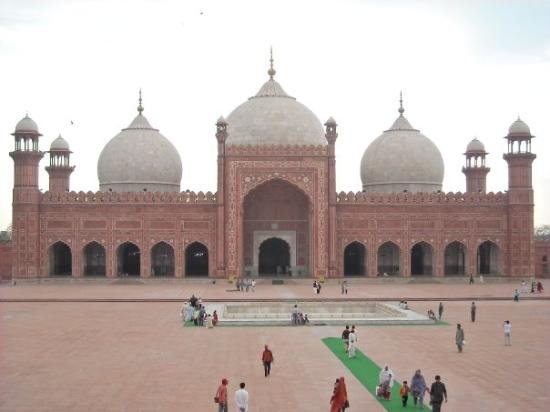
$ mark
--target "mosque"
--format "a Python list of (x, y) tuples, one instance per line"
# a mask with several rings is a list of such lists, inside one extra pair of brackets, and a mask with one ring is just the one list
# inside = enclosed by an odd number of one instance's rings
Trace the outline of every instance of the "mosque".
[[(336, 186), (336, 162), (337, 122), (330, 117), (323, 125), (313, 112), (285, 91), (276, 80), (272, 59), (267, 79), (258, 92), (216, 123), (217, 157), (217, 192), (181, 192), (182, 162), (174, 145), (147, 121), (140, 97), (137, 116), (102, 149), (97, 166), (99, 192), (71, 192), (69, 179), (76, 166), (71, 164), (69, 143), (61, 136), (54, 140), (47, 152), (40, 151), (40, 133), (37, 124), (27, 115), (14, 128), (14, 173), (12, 238), (10, 244), (12, 278), (60, 277), (208, 277), (213, 278), (279, 276), (327, 278), (393, 276), (458, 276), (482, 274), (500, 276), (531, 276), (542, 273), (550, 247), (536, 247), (533, 232), (533, 205), (531, 133), (527, 124), (518, 118), (508, 129), (504, 156), (509, 172), (508, 186), (504, 192), (486, 193), (487, 151), (477, 138), (466, 145), (464, 168), (467, 192), (443, 193), (444, 161), (436, 145), (408, 122), (401, 102), (395, 122), (366, 148), (360, 166), (362, 188), (356, 192), (338, 192)], [(49, 156), (49, 190), (43, 193), (38, 186), (39, 164), (46, 152)]]

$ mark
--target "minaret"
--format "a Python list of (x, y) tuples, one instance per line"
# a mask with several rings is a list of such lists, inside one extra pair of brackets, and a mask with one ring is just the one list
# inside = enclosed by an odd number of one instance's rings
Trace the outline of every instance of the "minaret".
[(39, 139), (41, 135), (36, 124), (27, 114), (16, 126), (14, 133), (15, 146), (14, 151), (10, 152), (10, 156), (14, 161), (14, 179), (12, 217), (13, 243), (13, 254), (12, 278), (36, 277), (40, 275), (39, 214), (40, 193), (38, 186), (39, 163), (45, 153), (39, 152)]
[(519, 118), (510, 126), (508, 135), (506, 137), (509, 151), (502, 156), (508, 162), (508, 235), (507, 272), (509, 276), (534, 276), (534, 243), (533, 234), (534, 220), (533, 216), (534, 202), (534, 196), (532, 186), (532, 162), (537, 156), (531, 152), (531, 141), (533, 137), (527, 124)]
[(465, 153), (466, 159), (466, 165), (462, 168), (462, 172), (466, 175), (466, 192), (471, 193), (486, 193), (486, 178), (490, 168), (486, 167), (486, 155), (488, 154), (485, 150), (483, 143), (476, 138), (474, 138), (468, 145)]
[(328, 192), (329, 214), (328, 236), (329, 276), (330, 278), (337, 276), (336, 225), (336, 190), (335, 147), (335, 143), (338, 137), (336, 121), (331, 117), (325, 122), (325, 137), (328, 143)]
[(50, 164), (45, 168), (49, 175), (49, 192), (65, 192), (70, 190), (70, 176), (76, 167), (70, 165), (70, 154), (72, 153), (69, 148), (68, 142), (60, 135), (51, 143), (49, 154), (50, 160)]
[(225, 189), (225, 142), (228, 136), (227, 129), (228, 124), (224, 118), (220, 116), (216, 123), (216, 133), (215, 135), (218, 142), (218, 161), (217, 192), (216, 196), (217, 210), (216, 240), (217, 244), (217, 251), (216, 274), (217, 277), (224, 277), (225, 275)]

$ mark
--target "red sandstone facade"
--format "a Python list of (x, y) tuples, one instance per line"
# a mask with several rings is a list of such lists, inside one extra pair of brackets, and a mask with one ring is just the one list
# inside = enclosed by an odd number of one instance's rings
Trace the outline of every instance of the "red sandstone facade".
[[(533, 190), (531, 184), (531, 164), (535, 156), (530, 150), (530, 136), (508, 134), (508, 152), (503, 156), (509, 166), (509, 184), (507, 193), (485, 193), (485, 178), (488, 171), (483, 160), (479, 167), (468, 160), (463, 170), (467, 178), (468, 193), (337, 193), (335, 185), (335, 165), (336, 123), (330, 120), (326, 125), (327, 146), (226, 146), (227, 124), (222, 118), (217, 124), (218, 156), (218, 193), (88, 192), (69, 192), (69, 179), (74, 167), (69, 164), (69, 151), (49, 154), (56, 157), (47, 168), (50, 178), (50, 191), (41, 194), (38, 187), (39, 163), (44, 153), (38, 150), (39, 132), (21, 131), (14, 133), (17, 148), (9, 154), (14, 159), (13, 226), (11, 277), (30, 278), (54, 276), (170, 276), (181, 277), (199, 275), (217, 278), (279, 274), (333, 278), (352, 275), (374, 277), (382, 274), (401, 276), (429, 275), (436, 276), (487, 274), (506, 276), (548, 276), (546, 258), (550, 255), (548, 242), (533, 242)], [(0, 245), (1, 270), (10, 264), (8, 246)]]

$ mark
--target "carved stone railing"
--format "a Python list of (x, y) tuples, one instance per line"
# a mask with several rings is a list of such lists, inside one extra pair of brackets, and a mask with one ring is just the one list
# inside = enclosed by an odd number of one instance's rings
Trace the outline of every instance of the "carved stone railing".
[(229, 156), (271, 156), (324, 156), (328, 155), (328, 146), (317, 145), (227, 145), (224, 152)]
[(337, 203), (344, 204), (370, 203), (374, 204), (381, 203), (404, 204), (503, 204), (507, 204), (507, 193), (500, 192), (496, 193), (491, 192), (486, 194), (480, 193), (463, 193), (459, 192), (437, 193), (385, 193), (351, 192), (345, 193), (343, 191), (337, 194)]
[(158, 204), (169, 204), (173, 203), (182, 204), (216, 204), (216, 194), (209, 191), (205, 193), (201, 191), (197, 193), (191, 191), (179, 192), (90, 192), (92, 191), (84, 192), (64, 192), (60, 193), (47, 191), (41, 195), (41, 203), (94, 203), (98, 204), (105, 203), (135, 203)]

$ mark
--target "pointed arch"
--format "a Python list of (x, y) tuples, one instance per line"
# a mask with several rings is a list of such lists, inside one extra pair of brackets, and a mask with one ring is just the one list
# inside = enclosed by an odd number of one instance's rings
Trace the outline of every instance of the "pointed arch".
[(185, 276), (209, 276), (209, 256), (208, 249), (205, 245), (200, 242), (193, 242), (186, 247), (185, 254)]
[(175, 266), (174, 250), (171, 245), (163, 241), (161, 241), (154, 245), (151, 249), (151, 275), (156, 276), (174, 276)]
[(462, 242), (458, 241), (453, 241), (448, 244), (445, 249), (444, 254), (444, 273), (446, 276), (450, 276), (454, 275), (463, 276), (466, 274), (466, 264), (467, 248)]
[(83, 265), (83, 272), (82, 272), (84, 276), (106, 276), (106, 252), (105, 247), (96, 241), (92, 241), (85, 245), (83, 249), (83, 257), (82, 261)]
[(117, 272), (118, 276), (140, 276), (141, 268), (141, 253), (140, 249), (137, 245), (133, 243), (128, 241), (118, 246), (117, 251)]
[(366, 273), (366, 258), (367, 254), (365, 246), (361, 242), (357, 241), (353, 241), (346, 246), (344, 250), (344, 276), (364, 276)]
[(496, 275), (500, 273), (500, 249), (497, 244), (489, 240), (483, 242), (478, 246), (477, 253), (477, 273), (479, 274)]
[(49, 276), (72, 276), (72, 253), (71, 249), (69, 245), (62, 241), (57, 241), (50, 246), (49, 251), (49, 259), (50, 263), (49, 270)]
[(379, 246), (377, 253), (377, 268), (378, 274), (382, 275), (397, 276), (400, 274), (400, 255), (401, 251), (398, 245), (391, 241), (388, 241)]
[(420, 241), (414, 245), (411, 249), (411, 256), (410, 260), (411, 264), (411, 276), (433, 275), (433, 247), (428, 243), (424, 241)]

